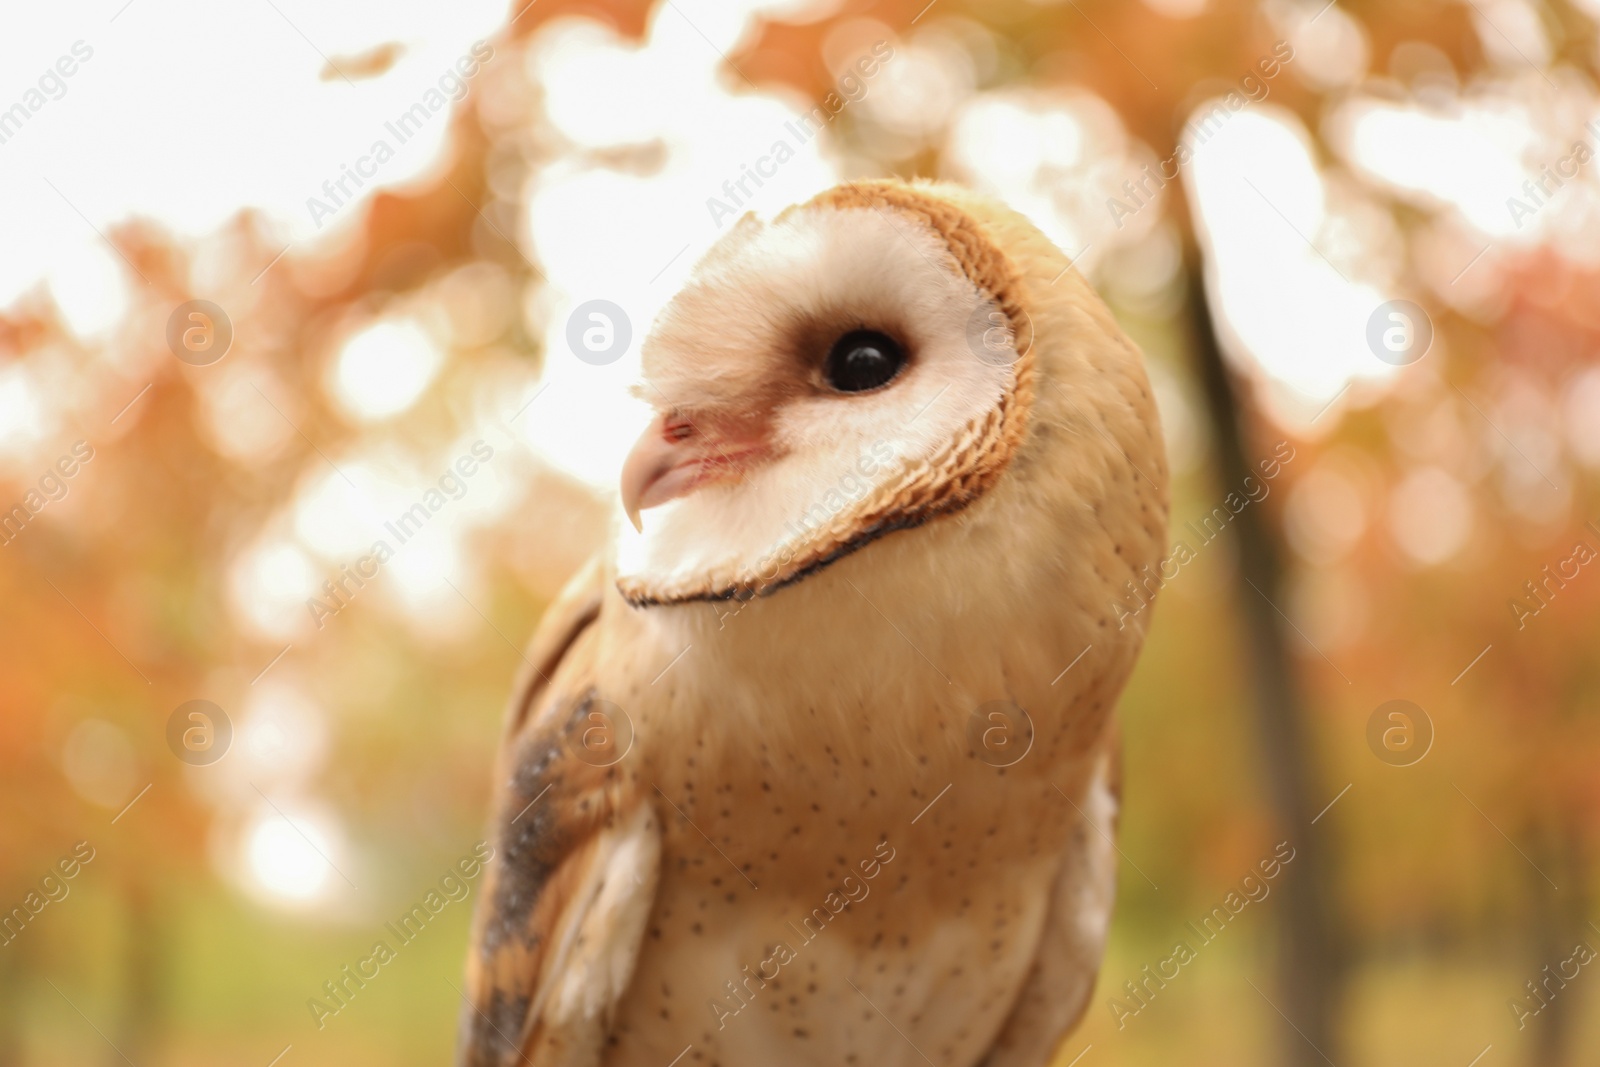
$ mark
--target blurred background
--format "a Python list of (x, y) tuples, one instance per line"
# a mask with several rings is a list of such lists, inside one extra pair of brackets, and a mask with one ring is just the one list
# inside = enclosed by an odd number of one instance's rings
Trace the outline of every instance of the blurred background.
[[(342, 1005), (323, 992), (481, 840), (500, 714), (524, 639), (563, 580), (607, 537), (617, 466), (643, 419), (625, 392), (647, 324), (737, 212), (773, 213), (841, 180), (893, 174), (947, 177), (993, 193), (1028, 215), (1077, 260), (1148, 355), (1175, 474), (1173, 547), (1147, 651), (1122, 706), (1127, 751), (1121, 892), (1101, 986), (1059, 1065), (1574, 1065), (1600, 1059), (1597, 896), (1600, 541), (1600, 104), (1597, 0), (466, 0), (453, 4), (111, 0), (7, 9), (0, 51), (0, 1064), (443, 1064), (451, 1053), (470, 903), (453, 901)], [(593, 299), (621, 308), (633, 341), (604, 367), (577, 358), (566, 337), (572, 310)], [(1295, 859), (1211, 941), (1193, 931), (1282, 841)]]

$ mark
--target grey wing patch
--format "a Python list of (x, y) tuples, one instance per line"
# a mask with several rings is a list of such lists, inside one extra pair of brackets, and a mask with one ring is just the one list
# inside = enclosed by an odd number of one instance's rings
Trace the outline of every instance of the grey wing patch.
[(538, 1067), (595, 1067), (616, 1006), (637, 961), (659, 874), (660, 830), (652, 805), (607, 772), (570, 757), (558, 740), (539, 731), (521, 747), (500, 808), (496, 862), (489, 866), (475, 919), (457, 1062), (465, 1067), (502, 1067), (519, 1062)]
[(660, 833), (653, 808), (642, 802), (597, 831), (549, 873), (526, 924), (507, 931), (508, 936), (484, 948), (469, 961), (469, 1003), (462, 1014), (458, 1063), (470, 1067), (505, 1067), (522, 1062), (534, 1067), (596, 1067), (618, 1002), (632, 976), (655, 895), (659, 871)]
[(598, 623), (605, 573), (591, 562), (551, 605), (532, 640), (509, 712), (497, 772), (496, 861), (488, 867), (475, 915), (456, 1062), (464, 1067), (596, 1067), (617, 1001), (632, 976), (655, 893), (659, 868), (660, 832), (653, 808), (625, 775), (575, 756), (574, 734), (582, 730), (596, 698)]

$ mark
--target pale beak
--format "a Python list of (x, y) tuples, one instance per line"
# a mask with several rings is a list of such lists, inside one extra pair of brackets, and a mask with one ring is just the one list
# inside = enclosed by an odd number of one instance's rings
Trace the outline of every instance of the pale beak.
[(664, 502), (681, 493), (685, 460), (690, 459), (694, 451), (682, 440), (673, 439), (666, 432), (666, 416), (658, 414), (635, 442), (623, 466), (620, 479), (621, 502), (626, 515), (636, 530), (642, 532), (641, 510)]
[(686, 419), (657, 415), (634, 444), (623, 466), (620, 478), (620, 495), (624, 511), (636, 530), (642, 532), (641, 511), (686, 495), (707, 482), (733, 475), (752, 459), (766, 451), (760, 443), (723, 440), (704, 436)]

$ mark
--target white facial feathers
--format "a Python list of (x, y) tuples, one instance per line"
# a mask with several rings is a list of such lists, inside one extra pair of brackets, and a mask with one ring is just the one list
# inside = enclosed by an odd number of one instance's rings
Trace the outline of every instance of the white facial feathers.
[[(734, 480), (715, 482), (645, 513), (643, 535), (623, 528), (619, 545), (619, 577), (666, 593), (661, 600), (772, 580), (821, 525), (847, 526), (855, 508), (908, 469), (927, 462), (998, 405), (1013, 376), (1009, 334), (996, 334), (997, 304), (962, 272), (940, 235), (906, 214), (866, 208), (805, 207), (787, 212), (769, 225), (744, 223), (708, 254), (687, 286), (662, 313), (643, 348), (646, 396), (708, 424), (728, 410), (761, 422), (772, 456)], [(908, 360), (895, 380), (871, 392), (843, 393), (827, 386), (821, 367), (836, 338), (854, 329), (878, 330), (901, 342)]]

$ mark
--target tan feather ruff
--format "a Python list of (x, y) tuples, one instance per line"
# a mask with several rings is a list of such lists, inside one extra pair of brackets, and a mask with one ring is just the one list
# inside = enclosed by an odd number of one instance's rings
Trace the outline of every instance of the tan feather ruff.
[(792, 213), (819, 207), (885, 209), (937, 233), (964, 276), (999, 305), (1016, 338), (1027, 338), (1011, 364), (1012, 374), (997, 404), (926, 460), (904, 466), (897, 475), (875, 486), (860, 505), (839, 513), (785, 553), (787, 557), (772, 575), (705, 574), (671, 585), (632, 579), (619, 580), (619, 590), (632, 605), (643, 606), (702, 600), (742, 600), (768, 595), (893, 531), (913, 527), (962, 509), (982, 495), (1003, 472), (1024, 440), (1034, 397), (1035, 372), (1031, 322), (1021, 300), (1020, 270), (981, 228), (976, 219), (925, 187), (890, 181), (870, 181), (839, 186), (798, 207), (787, 209), (775, 222)]

